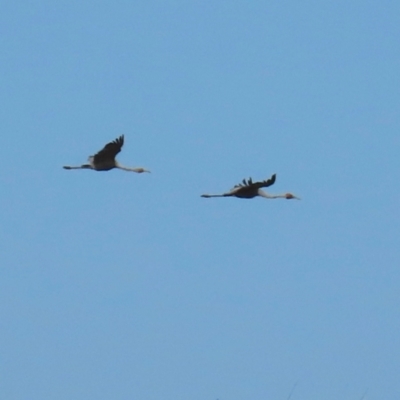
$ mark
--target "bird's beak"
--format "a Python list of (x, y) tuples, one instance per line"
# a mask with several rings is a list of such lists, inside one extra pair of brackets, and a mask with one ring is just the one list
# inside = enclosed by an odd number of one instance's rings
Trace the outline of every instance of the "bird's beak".
[(287, 199), (294, 199), (301, 200), (301, 198), (294, 195), (290, 193), (289, 192), (286, 196)]

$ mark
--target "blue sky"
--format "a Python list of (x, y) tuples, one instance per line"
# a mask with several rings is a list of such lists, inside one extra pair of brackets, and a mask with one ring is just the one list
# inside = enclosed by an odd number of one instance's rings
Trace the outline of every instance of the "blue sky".
[[(400, 353), (399, 136), (399, 23), (400, 3), (393, 1), (156, 1), (5, 1), (0, 5), (0, 113), (2, 136), (0, 264), (0, 397), (11, 400), (82, 399), (199, 400), (286, 399), (297, 381), (291, 400), (344, 399), (369, 399), (400, 398)], [(153, 173), (139, 175), (116, 170), (108, 172), (64, 171), (61, 165), (85, 163), (87, 157), (121, 134), (125, 134), (125, 146), (118, 160), (126, 165), (148, 167)], [(270, 200), (202, 199), (200, 193), (226, 191), (244, 178), (263, 179), (278, 173), (270, 193), (294, 192), (302, 201)]]

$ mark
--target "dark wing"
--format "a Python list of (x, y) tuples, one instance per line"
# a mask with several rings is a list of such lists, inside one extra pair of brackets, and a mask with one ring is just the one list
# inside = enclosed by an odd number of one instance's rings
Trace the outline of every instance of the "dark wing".
[(266, 187), (270, 186), (274, 184), (276, 179), (276, 174), (274, 174), (267, 180), (266, 180), (258, 182), (253, 182), (251, 176), (247, 181), (243, 178), (242, 183), (235, 185), (233, 189), (238, 188), (244, 187), (253, 188), (259, 188)]
[(93, 158), (94, 163), (96, 164), (104, 162), (111, 160), (113, 160), (120, 151), (124, 143), (124, 135), (121, 135), (120, 137), (111, 142), (104, 146), (104, 148), (94, 155)]
[(276, 179), (276, 174), (273, 174), (269, 179), (259, 182), (255, 182), (251, 184), (255, 185), (257, 188), (261, 188), (268, 187), (274, 184)]
[(252, 178), (250, 177), (246, 182), (246, 179), (243, 179), (242, 182), (234, 186), (233, 189), (238, 188), (247, 187), (251, 186), (253, 182), (252, 183)]

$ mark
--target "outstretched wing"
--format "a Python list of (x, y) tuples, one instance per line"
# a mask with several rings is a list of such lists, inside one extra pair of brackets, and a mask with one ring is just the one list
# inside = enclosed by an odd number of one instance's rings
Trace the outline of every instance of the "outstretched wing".
[(274, 184), (276, 179), (276, 174), (273, 174), (269, 179), (259, 182), (252, 183), (258, 188), (261, 188), (268, 187)]
[(251, 176), (246, 182), (246, 179), (243, 179), (242, 182), (234, 186), (233, 190), (239, 188), (257, 188), (268, 187), (274, 184), (276, 179), (276, 174), (274, 174), (268, 179), (263, 181), (257, 182), (253, 182)]
[(120, 152), (122, 147), (124, 143), (124, 135), (121, 135), (120, 137), (109, 143), (105, 145), (103, 149), (101, 150), (93, 156), (93, 160), (95, 164), (103, 163), (114, 159), (119, 152)]

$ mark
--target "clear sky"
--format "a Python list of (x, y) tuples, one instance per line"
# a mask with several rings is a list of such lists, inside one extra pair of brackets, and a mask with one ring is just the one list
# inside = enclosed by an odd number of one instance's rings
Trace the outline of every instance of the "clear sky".
[[(10, 400), (250, 400), (286, 400), (297, 381), (291, 400), (348, 400), (400, 399), (400, 186), (400, 84), (400, 2), (392, 0), (280, 1), (166, 1), (4, 0), (0, 7), (0, 106), (2, 165), (0, 172), (0, 398)], [(65, 171), (61, 165), (85, 163), (86, 158), (123, 133), (126, 141), (118, 160), (124, 165), (148, 167), (153, 173)], [(244, 178), (263, 179), (278, 174), (270, 193), (294, 192), (302, 201), (227, 198), (203, 199), (200, 194), (224, 192)]]

